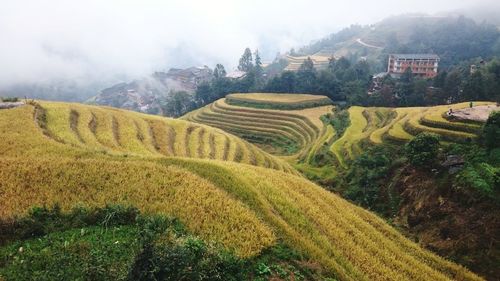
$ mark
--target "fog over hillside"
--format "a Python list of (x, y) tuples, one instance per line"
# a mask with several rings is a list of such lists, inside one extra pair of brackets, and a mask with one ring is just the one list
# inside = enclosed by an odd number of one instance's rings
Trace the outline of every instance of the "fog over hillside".
[(88, 97), (95, 89), (121, 81), (150, 74), (156, 70), (205, 64), (212, 67), (217, 63), (222, 63), (229, 69), (233, 68), (245, 47), (260, 50), (264, 60), (272, 60), (278, 52), (285, 52), (293, 47), (299, 47), (351, 24), (371, 24), (391, 15), (406, 13), (428, 13), (433, 14), (445, 11), (468, 11), (470, 7), (487, 7), (495, 1), (466, 0), (458, 2), (450, 0), (438, 1), (414, 0), (395, 3), (389, 0), (373, 1), (355, 1), (336, 2), (323, 0), (315, 1), (228, 1), (96, 1), (2, 1), (0, 12), (0, 63), (0, 92), (29, 85), (51, 85), (56, 81), (64, 86), (46, 86), (49, 92), (67, 88)]

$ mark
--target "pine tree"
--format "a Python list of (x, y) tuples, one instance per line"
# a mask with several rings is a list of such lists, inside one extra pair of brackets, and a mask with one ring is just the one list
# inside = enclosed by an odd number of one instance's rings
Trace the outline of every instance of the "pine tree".
[(258, 50), (255, 50), (254, 54), (255, 62), (254, 70), (255, 76), (255, 83), (254, 88), (259, 89), (263, 86), (264, 81), (263, 80), (263, 71), (261, 59), (259, 54)]
[(246, 48), (242, 56), (239, 61), (238, 70), (242, 71), (247, 72), (251, 71), (253, 68), (253, 62), (252, 53), (250, 49), (248, 48)]
[(298, 83), (298, 90), (303, 93), (309, 93), (314, 91), (316, 82), (316, 69), (314, 68), (314, 64), (310, 57), (308, 57), (303, 63), (300, 67), (297, 73)]
[(215, 66), (214, 73), (214, 78), (217, 79), (224, 78), (226, 75), (227, 74), (225, 69), (223, 65), (222, 64), (218, 64)]

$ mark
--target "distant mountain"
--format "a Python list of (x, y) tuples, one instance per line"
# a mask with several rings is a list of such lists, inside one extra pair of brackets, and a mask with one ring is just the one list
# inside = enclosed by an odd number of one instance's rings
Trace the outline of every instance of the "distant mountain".
[(500, 27), (500, 16), (499, 18), (500, 10), (500, 1), (494, 1), (496, 2), (490, 1), (492, 2), (486, 4), (481, 2), (476, 5), (474, 5), (465, 9), (460, 9), (449, 12), (443, 13), (443, 15), (452, 16), (458, 16), (463, 15), (472, 18), (478, 22), (482, 22), (484, 21), (495, 26)]
[(60, 79), (52, 80), (29, 83), (28, 82), (16, 84), (0, 88), (0, 97), (14, 97), (25, 98), (23, 97), (47, 100), (55, 100), (73, 102), (82, 102), (95, 95), (107, 84), (109, 84), (109, 81), (97, 81), (94, 79), (83, 80)]
[(212, 78), (212, 70), (206, 66), (201, 67), (192, 67), (184, 69), (171, 68), (168, 72), (155, 72), (150, 76), (130, 82), (124, 82), (116, 84), (111, 87), (101, 90), (99, 94), (89, 99), (87, 103), (110, 106), (154, 114), (161, 113), (161, 103), (167, 100), (173, 92), (180, 92), (193, 93), (196, 89), (197, 85)]
[(366, 26), (356, 25), (351, 26), (317, 41), (298, 50), (298, 55), (318, 55), (339, 57), (343, 56), (355, 60), (363, 57), (369, 60), (375, 67), (374, 71), (384, 71), (387, 62), (386, 58), (389, 53), (433, 53), (441, 56), (441, 66), (446, 67), (465, 60), (480, 57), (487, 59), (495, 55), (500, 55), (500, 31), (496, 26), (486, 22), (478, 23), (471, 19), (461, 16), (432, 16), (420, 14), (409, 14), (388, 18), (376, 24)]

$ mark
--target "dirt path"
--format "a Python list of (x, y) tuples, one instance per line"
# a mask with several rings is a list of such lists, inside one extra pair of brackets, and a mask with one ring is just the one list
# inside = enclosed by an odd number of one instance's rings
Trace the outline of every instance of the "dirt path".
[(383, 49), (383, 47), (376, 46), (374, 45), (368, 44), (362, 41), (361, 38), (359, 38), (355, 41), (358, 43), (366, 47), (379, 49)]

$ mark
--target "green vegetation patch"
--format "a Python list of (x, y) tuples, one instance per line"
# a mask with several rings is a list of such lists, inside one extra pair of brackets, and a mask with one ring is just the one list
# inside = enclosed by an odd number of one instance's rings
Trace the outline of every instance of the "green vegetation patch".
[[(263, 109), (294, 110), (308, 108), (323, 106), (332, 104), (332, 101), (328, 97), (324, 96), (305, 95), (295, 94), (257, 94), (260, 95), (266, 95), (255, 98), (252, 94), (233, 94), (226, 96), (225, 101), (227, 104), (236, 106), (249, 107)], [(304, 96), (304, 99), (299, 97)]]
[(218, 245), (189, 234), (178, 220), (157, 215), (142, 215), (135, 207), (109, 206), (94, 209), (76, 208), (68, 213), (62, 213), (59, 207), (50, 208), (33, 208), (28, 216), (12, 221), (0, 223), (3, 244), (0, 248), (0, 279), (11, 280), (268, 280), (274, 278), (281, 278), (287, 280), (327, 280), (320, 265), (308, 262), (306, 258), (281, 242), (267, 249), (257, 256), (249, 259), (241, 259)]

